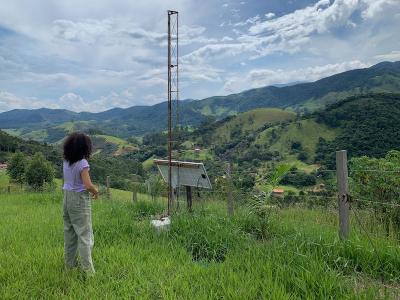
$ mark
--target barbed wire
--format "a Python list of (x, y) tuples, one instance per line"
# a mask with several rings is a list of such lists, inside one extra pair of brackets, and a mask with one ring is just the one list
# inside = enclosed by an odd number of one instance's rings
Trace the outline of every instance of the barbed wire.
[(369, 203), (381, 205), (393, 207), (400, 207), (400, 204), (393, 203), (389, 203), (376, 201), (367, 200), (361, 199), (354, 198), (350, 199), (354, 202), (354, 201), (359, 202)]
[[(353, 208), (353, 207), (350, 202), (349, 205), (349, 209), (351, 209), (359, 226), (365, 233), (370, 244), (373, 249), (374, 253), (378, 260), (380, 265), (382, 266), (384, 265), (379, 255), (376, 247), (373, 241), (368, 232), (362, 223), (361, 220), (358, 215), (358, 211), (357, 208)], [(381, 282), (383, 285), (384, 281), (384, 277), (382, 272), (380, 275)]]
[(400, 175), (400, 169), (392, 170), (388, 170), (372, 169), (350, 169), (350, 172), (375, 172), (380, 173), (378, 172), (383, 173), (399, 173)]

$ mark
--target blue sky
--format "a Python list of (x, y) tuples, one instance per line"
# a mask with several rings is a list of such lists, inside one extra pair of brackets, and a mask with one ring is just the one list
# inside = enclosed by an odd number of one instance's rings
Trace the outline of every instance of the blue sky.
[(35, 1), (19, 0), (7, 1), (3, 0), (0, 11), (0, 112), (16, 108), (65, 108), (76, 111), (100, 111), (114, 107), (127, 107), (135, 105), (150, 105), (163, 101), (166, 97), (166, 10), (171, 9), (180, 11), (181, 98), (201, 99), (209, 96), (229, 94), (256, 87), (302, 81), (311, 81), (350, 69), (367, 67), (383, 60), (395, 61), (400, 59), (400, 0), (323, 0), (317, 1), (295, 0), (250, 0), (236, 1), (202, 0), (153, 1), (91, 0), (45, 0)]

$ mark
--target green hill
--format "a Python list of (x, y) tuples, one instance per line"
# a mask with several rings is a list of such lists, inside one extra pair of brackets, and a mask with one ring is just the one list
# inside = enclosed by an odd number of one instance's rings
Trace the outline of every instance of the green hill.
[[(325, 165), (334, 168), (334, 161), (335, 151), (341, 149), (348, 149), (349, 157), (366, 155), (374, 157), (382, 157), (390, 150), (400, 148), (400, 94), (392, 94), (373, 93), (364, 95), (354, 96), (330, 105), (327, 109), (302, 117), (275, 124), (260, 124), (253, 130), (243, 130), (247, 125), (242, 123), (244, 113), (235, 118), (230, 118), (225, 122), (216, 122), (195, 133), (208, 137), (212, 131), (216, 138), (210, 139), (212, 142), (206, 146), (214, 149), (217, 156), (232, 160), (247, 167), (258, 165), (259, 163), (283, 161), (301, 165), (305, 168), (304, 163), (311, 164), (316, 163)], [(239, 126), (231, 127), (227, 124), (235, 124)]]
[[(197, 127), (209, 115), (220, 119), (259, 108), (288, 108), (302, 112), (309, 112), (341, 100), (353, 95), (359, 95), (372, 92), (400, 92), (400, 62), (383, 62), (369, 68), (353, 70), (338, 74), (313, 82), (281, 87), (271, 86), (248, 90), (240, 93), (224, 96), (216, 96), (197, 101), (191, 100), (180, 101), (180, 124)], [(106, 134), (126, 138), (159, 131), (165, 129), (167, 124), (167, 103), (163, 102), (152, 106), (136, 106), (124, 109), (117, 108), (98, 113), (90, 113), (86, 112), (78, 113), (65, 110), (40, 109), (34, 110), (14, 110), (0, 114), (0, 128), (7, 129), (24, 129), (24, 133), (40, 130), (32, 135), (36, 138), (44, 138), (50, 142), (56, 141), (59, 136), (67, 131), (67, 128), (53, 128), (53, 126), (63, 124), (67, 122), (87, 122), (93, 128), (97, 128)], [(47, 133), (41, 132), (45, 128)]]
[(333, 141), (320, 140), (317, 149), (317, 161), (324, 162), (333, 167), (334, 165), (334, 157), (333, 155), (336, 150), (347, 149), (349, 157), (356, 156), (361, 156), (365, 155), (375, 157), (383, 157), (390, 150), (400, 150), (400, 94), (368, 94), (361, 96), (353, 96), (341, 102), (331, 105), (325, 110), (315, 114), (318, 122), (326, 125), (339, 132)]
[(92, 135), (92, 141), (98, 154), (100, 150), (104, 154), (110, 154), (114, 156), (118, 156), (127, 153), (138, 150), (138, 147), (120, 138), (108, 135)]
[(218, 142), (226, 142), (230, 141), (233, 136), (248, 132), (253, 132), (258, 130), (267, 124), (277, 123), (292, 120), (296, 117), (296, 114), (292, 112), (279, 109), (267, 108), (261, 108), (255, 110), (249, 111), (238, 115), (226, 122), (216, 129), (213, 138)]
[(279, 152), (281, 156), (287, 159), (290, 157), (295, 157), (302, 153), (307, 156), (303, 159), (313, 163), (315, 157), (315, 153), (319, 139), (323, 138), (328, 141), (330, 141), (334, 139), (336, 135), (336, 131), (323, 124), (319, 124), (313, 119), (306, 119), (304, 120), (294, 121), (288, 124), (271, 127), (260, 133), (256, 139), (255, 144), (262, 145), (270, 150)]

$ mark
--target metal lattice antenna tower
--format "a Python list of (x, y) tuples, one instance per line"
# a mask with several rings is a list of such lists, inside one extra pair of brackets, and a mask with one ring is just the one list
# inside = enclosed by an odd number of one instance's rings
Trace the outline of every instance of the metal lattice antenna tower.
[[(178, 12), (176, 11), (168, 10), (168, 159), (169, 163), (168, 174), (168, 215), (170, 215), (173, 202), (174, 194), (172, 184), (172, 155), (174, 142), (173, 139), (173, 128), (177, 128), (179, 123), (178, 107), (179, 99), (179, 87), (178, 89), (179, 82), (178, 78), (179, 73), (178, 62)], [(175, 121), (174, 123), (173, 117), (174, 111), (176, 115)]]

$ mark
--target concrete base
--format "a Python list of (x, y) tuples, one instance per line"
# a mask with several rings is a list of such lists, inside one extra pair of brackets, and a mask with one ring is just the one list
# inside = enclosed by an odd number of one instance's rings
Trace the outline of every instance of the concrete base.
[(170, 222), (170, 217), (162, 217), (161, 219), (151, 220), (151, 225), (158, 231), (164, 230), (169, 228), (171, 221)]

